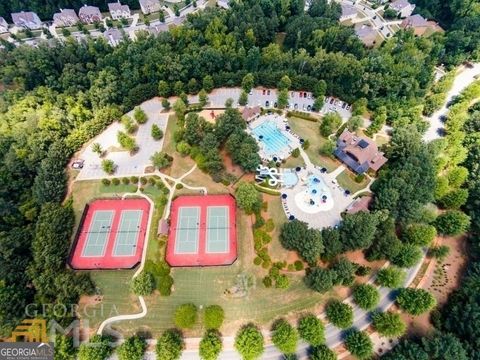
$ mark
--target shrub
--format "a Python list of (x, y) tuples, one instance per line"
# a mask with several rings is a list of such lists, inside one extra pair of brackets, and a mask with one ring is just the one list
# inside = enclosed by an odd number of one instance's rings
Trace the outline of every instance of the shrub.
[(275, 279), (275, 287), (281, 289), (285, 289), (289, 287), (290, 283), (289, 278), (284, 274), (282, 274)]
[(450, 249), (448, 246), (444, 245), (440, 246), (430, 248), (429, 253), (430, 256), (437, 259), (441, 261), (443, 260), (449, 255)]
[(363, 276), (362, 277), (370, 274), (371, 272), (371, 268), (367, 266), (359, 265), (355, 273), (355, 275), (359, 276)]
[(399, 306), (408, 313), (412, 315), (419, 315), (432, 309), (436, 304), (436, 299), (427, 291), (423, 289), (403, 288), (399, 290), (399, 292), (396, 301)]
[(173, 160), (173, 157), (172, 157), (168, 154), (164, 152), (155, 152), (150, 158), (151, 161), (154, 167), (159, 169), (160, 170), (170, 166)]
[(171, 329), (165, 331), (157, 341), (156, 350), (157, 360), (178, 360), (180, 357), (185, 345), (181, 332), (175, 329)]
[(138, 148), (134, 138), (121, 131), (117, 131), (117, 140), (120, 146), (124, 149), (130, 151), (128, 152), (133, 152), (137, 150)]
[(111, 181), (113, 185), (118, 186), (120, 184), (120, 180), (117, 178), (113, 178)]
[(154, 186), (156, 183), (156, 179), (153, 177), (149, 177), (148, 180), (149, 185)]
[(312, 289), (320, 293), (326, 293), (332, 289), (337, 279), (337, 275), (334, 271), (327, 269), (316, 267), (308, 272), (304, 280), (307, 286)]
[(183, 189), (183, 184), (181, 183), (177, 183), (175, 187), (176, 187), (177, 190)]
[(204, 324), (207, 329), (219, 329), (222, 325), (225, 317), (223, 308), (221, 306), (217, 305), (210, 305), (205, 308), (204, 320)]
[(268, 219), (265, 224), (265, 231), (268, 232), (272, 232), (274, 230), (275, 226), (273, 219)]
[(292, 152), (291, 154), (294, 158), (298, 158), (300, 156), (300, 152), (299, 148), (295, 148)]
[(345, 339), (345, 343), (346, 347), (350, 352), (354, 356), (359, 359), (370, 359), (373, 354), (373, 344), (370, 338), (366, 332), (362, 332), (357, 330), (351, 330), (347, 335)]
[(126, 185), (130, 184), (130, 179), (126, 177), (123, 177), (122, 179), (122, 183)]
[(378, 290), (372, 285), (368, 284), (360, 284), (354, 288), (353, 295), (353, 300), (357, 303), (359, 307), (365, 310), (370, 310), (374, 308), (378, 304), (380, 297)]
[(403, 283), (405, 279), (405, 272), (402, 270), (393, 266), (389, 266), (389, 267), (378, 270), (376, 281), (380, 286), (391, 288), (396, 288), (400, 287)]
[(133, 177), (130, 177), (130, 182), (133, 184), (138, 184), (139, 178), (135, 176), (131, 176)]
[(408, 268), (413, 266), (419, 262), (422, 257), (422, 253), (421, 249), (417, 246), (412, 244), (402, 244), (399, 253), (392, 258), (392, 263), (400, 267), (404, 268)]
[(459, 235), (467, 231), (470, 225), (470, 217), (462, 212), (457, 210), (450, 210), (438, 216), (435, 222), (435, 226), (439, 232), (444, 235), (450, 235), (452, 236)]
[(272, 342), (282, 353), (287, 354), (291, 354), (295, 353), (297, 345), (298, 339), (298, 334), (295, 328), (289, 324), (286, 320), (281, 319), (275, 322), (272, 328)]
[(143, 185), (146, 185), (148, 181), (149, 180), (145, 177), (141, 177), (140, 179), (140, 183)]
[(81, 344), (79, 348), (78, 357), (79, 360), (104, 360), (108, 358), (111, 354), (113, 350), (109, 343), (113, 340), (108, 337), (99, 335), (95, 335), (89, 339), (88, 343)]
[(302, 261), (298, 260), (297, 259), (294, 263), (294, 266), (296, 271), (300, 271), (304, 269), (304, 266)]
[(187, 329), (191, 328), (195, 325), (197, 318), (197, 309), (195, 305), (190, 303), (186, 303), (188, 304), (183, 304), (177, 307), (175, 311), (174, 318), (175, 325), (182, 329)]
[(171, 292), (171, 287), (173, 286), (174, 280), (171, 276), (167, 274), (168, 275), (162, 275), (157, 278), (158, 279), (157, 284), (157, 288), (159, 291), (160, 295), (165, 296), (170, 296)]
[(329, 303), (326, 308), (326, 315), (329, 321), (334, 325), (339, 328), (344, 329), (349, 328), (353, 323), (353, 308), (349, 305), (341, 302), (337, 300), (334, 300)]
[(328, 346), (324, 345), (319, 345), (311, 348), (309, 360), (337, 360), (337, 357), (335, 352), (328, 348)]
[(144, 356), (145, 351), (147, 347), (147, 342), (142, 338), (138, 336), (133, 336), (129, 338), (117, 348), (116, 352), (119, 360), (142, 360)]
[(148, 272), (144, 271), (136, 277), (132, 279), (131, 286), (131, 291), (135, 294), (139, 296), (143, 296), (150, 295), (154, 291), (155, 285), (155, 281), (153, 275)]
[(329, 113), (324, 116), (320, 125), (320, 134), (325, 137), (327, 137), (333, 133), (339, 128), (342, 123), (342, 120), (339, 114), (335, 112), (336, 113)]
[(104, 178), (103, 180), (102, 178), (102, 184), (105, 186), (109, 186), (111, 183), (112, 182), (108, 179)]
[(103, 159), (101, 163), (102, 170), (106, 173), (110, 175), (111, 175), (115, 172), (116, 168), (116, 166), (113, 160), (107, 159)]
[(262, 259), (261, 258), (257, 256), (257, 257), (254, 258), (253, 263), (258, 266), (262, 263)]
[(273, 283), (272, 278), (268, 276), (267, 276), (265, 277), (264, 277), (262, 281), (265, 287), (268, 288), (272, 287)]
[(307, 314), (300, 318), (298, 325), (298, 330), (300, 337), (312, 346), (316, 346), (321, 344), (325, 342), (325, 338), (324, 331), (325, 331), (323, 322), (313, 314)]
[(406, 229), (404, 235), (404, 239), (408, 242), (415, 245), (422, 246), (428, 246), (433, 240), (437, 234), (435, 227), (431, 225), (423, 224), (413, 224)]
[(237, 351), (241, 356), (243, 360), (252, 360), (256, 359), (260, 357), (264, 351), (264, 339), (262, 334), (256, 326), (252, 324), (248, 324), (240, 329), (237, 333), (235, 339), (234, 346)]
[(220, 335), (217, 331), (213, 330), (207, 330), (199, 345), (199, 355), (202, 360), (216, 360), (218, 357), (222, 349), (222, 340)]

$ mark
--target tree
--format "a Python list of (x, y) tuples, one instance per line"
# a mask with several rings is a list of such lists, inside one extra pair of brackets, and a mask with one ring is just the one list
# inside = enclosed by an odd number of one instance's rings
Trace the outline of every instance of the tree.
[(435, 226), (440, 234), (454, 236), (459, 235), (467, 231), (470, 225), (470, 217), (464, 213), (460, 211), (456, 210), (450, 210), (438, 216), (435, 222)]
[(159, 82), (158, 89), (158, 95), (164, 98), (168, 98), (171, 94), (171, 90), (169, 85), (168, 82), (162, 80)]
[(77, 356), (77, 350), (74, 346), (73, 337), (65, 335), (56, 335), (54, 344), (55, 348), (54, 356), (54, 360), (75, 360)]
[(352, 116), (347, 122), (347, 127), (350, 132), (355, 132), (364, 125), (364, 120), (362, 116), (356, 115), (358, 116)]
[(320, 293), (325, 293), (331, 290), (337, 281), (337, 275), (335, 271), (328, 269), (321, 268), (315, 267), (308, 271), (304, 280), (307, 286), (312, 289)]
[(348, 286), (352, 285), (355, 279), (355, 273), (358, 267), (358, 265), (351, 262), (345, 258), (341, 258), (335, 262), (331, 268), (331, 270), (335, 272), (336, 276), (335, 285), (339, 285)]
[(325, 137), (327, 137), (333, 133), (339, 128), (342, 123), (342, 119), (338, 113), (334, 112), (335, 113), (329, 113), (324, 116), (321, 122), (320, 127), (320, 134)]
[(252, 89), (254, 85), (255, 80), (253, 74), (249, 73), (245, 75), (242, 80), (242, 85), (241, 85), (244, 92), (249, 93)]
[(209, 99), (208, 98), (207, 92), (203, 89), (202, 88), (198, 94), (200, 105), (203, 107), (207, 104)]
[(319, 345), (311, 348), (309, 360), (337, 360), (337, 357), (335, 352), (328, 348), (328, 346), (324, 345)]
[(218, 305), (210, 305), (205, 308), (204, 323), (205, 327), (208, 329), (218, 329), (222, 326), (224, 319), (224, 311), (222, 307)]
[(135, 120), (136, 120), (138, 124), (143, 124), (147, 122), (148, 120), (148, 118), (145, 112), (141, 107), (138, 106), (134, 108), (134, 112), (133, 116)]
[(199, 349), (199, 355), (202, 360), (216, 360), (221, 352), (223, 346), (222, 341), (220, 334), (215, 330), (211, 329), (207, 330), (200, 342)]
[(188, 329), (192, 328), (195, 324), (197, 319), (197, 309), (195, 305), (190, 303), (186, 303), (188, 304), (183, 304), (177, 307), (175, 311), (174, 318), (175, 325), (183, 329)]
[(182, 99), (180, 98), (176, 100), (173, 106), (173, 108), (177, 117), (179, 120), (183, 120), (185, 117), (185, 113), (187, 109), (186, 105)]
[(349, 328), (353, 323), (353, 309), (350, 305), (341, 302), (337, 300), (333, 300), (327, 304), (326, 309), (326, 315), (328, 320), (334, 325), (339, 328), (344, 329)]
[(422, 258), (423, 254), (421, 250), (418, 246), (411, 244), (403, 244), (400, 249), (397, 255), (392, 259), (392, 263), (402, 268), (409, 268), (417, 264)]
[(366, 332), (362, 332), (354, 329), (350, 331), (347, 335), (345, 339), (345, 343), (346, 347), (350, 352), (354, 356), (359, 359), (370, 359), (373, 354), (373, 344), (370, 338)]
[(214, 86), (214, 82), (212, 76), (208, 75), (206, 75), (203, 79), (202, 85), (203, 89), (205, 89), (206, 92), (209, 93), (213, 90)]
[(340, 232), (335, 228), (322, 228), (322, 239), (324, 246), (324, 251), (322, 255), (322, 259), (327, 260), (332, 260), (338, 255), (342, 253), (343, 249), (343, 245), (340, 239)]
[(431, 359), (429, 355), (423, 348), (423, 347), (413, 341), (409, 340), (404, 340), (399, 343), (392, 351), (388, 353), (383, 356), (386, 360), (407, 360), (411, 359), (420, 360), (429, 360)]
[(291, 87), (292, 83), (290, 79), (287, 75), (284, 75), (280, 80), (277, 85), (277, 86), (279, 90), (287, 90)]
[(147, 347), (147, 343), (146, 340), (138, 336), (131, 336), (124, 341), (117, 349), (116, 351), (119, 360), (142, 360), (144, 356), (145, 351)]
[(427, 291), (423, 289), (403, 288), (399, 290), (399, 292), (396, 301), (399, 306), (408, 313), (412, 315), (419, 315), (432, 309), (436, 304), (436, 299)]
[(375, 213), (363, 212), (356, 212), (358, 213), (345, 215), (340, 227), (340, 232), (344, 250), (348, 251), (367, 248), (371, 246), (374, 238), (379, 219)]
[(246, 106), (248, 103), (248, 93), (244, 91), (241, 92), (241, 93), (238, 101), (240, 106)]
[(371, 310), (379, 303), (380, 297), (378, 290), (372, 285), (368, 284), (360, 284), (355, 287), (353, 291), (353, 298), (359, 307), (365, 310)]
[(261, 198), (259, 193), (253, 184), (245, 182), (241, 182), (237, 188), (235, 194), (238, 206), (246, 212), (249, 213), (258, 210), (261, 203)]
[(284, 109), (288, 104), (288, 91), (287, 89), (283, 89), (279, 91), (278, 96), (277, 103), (277, 107), (280, 109)]
[(165, 109), (163, 110), (169, 111), (171, 107), (169, 100), (165, 98), (163, 98), (161, 103), (163, 108)]
[(163, 138), (163, 132), (157, 124), (152, 124), (151, 131), (151, 135), (154, 140), (159, 140)]
[(396, 288), (400, 287), (403, 283), (405, 278), (405, 272), (398, 268), (393, 266), (389, 266), (378, 271), (376, 281), (380, 286), (391, 288)]
[(156, 350), (157, 360), (176, 360), (180, 359), (183, 350), (185, 345), (181, 332), (175, 329), (165, 330), (157, 341)]
[(103, 152), (103, 150), (100, 144), (99, 143), (96, 143), (92, 144), (92, 151), (98, 155), (99, 157), (102, 156)]
[(234, 347), (241, 356), (243, 360), (254, 360), (259, 358), (263, 354), (264, 350), (264, 339), (262, 334), (256, 326), (252, 324), (247, 324), (240, 329), (237, 333), (235, 337)]
[(438, 202), (441, 207), (445, 209), (458, 209), (464, 205), (467, 201), (469, 193), (467, 189), (460, 188), (462, 189), (455, 189), (449, 192), (442, 197)]
[(111, 338), (99, 335), (94, 335), (89, 339), (88, 343), (81, 344), (79, 348), (78, 355), (78, 360), (105, 360), (110, 356), (112, 352), (112, 348), (110, 344)]
[(423, 338), (422, 343), (425, 350), (430, 356), (431, 360), (465, 360), (473, 358), (468, 356), (463, 344), (457, 337), (452, 334), (444, 333), (437, 333), (431, 338)]
[(131, 286), (131, 291), (135, 294), (139, 296), (143, 296), (150, 295), (154, 291), (155, 285), (155, 280), (152, 274), (145, 271), (142, 271), (139, 275), (132, 279)]
[(296, 220), (285, 223), (282, 227), (280, 237), (280, 241), (283, 247), (289, 250), (295, 250), (310, 264), (315, 264), (319, 258), (323, 250), (323, 245), (320, 231), (316, 229), (309, 229), (307, 224), (297, 220)]
[(116, 166), (113, 160), (107, 159), (103, 159), (101, 163), (102, 170), (106, 173), (110, 175), (111, 175), (115, 172), (116, 168)]
[(159, 169), (159, 170), (170, 166), (173, 160), (171, 156), (164, 152), (156, 152), (151, 156), (150, 160), (151, 160), (154, 167)]
[(134, 138), (129, 136), (125, 133), (121, 131), (117, 131), (117, 140), (120, 146), (124, 149), (130, 151), (128, 152), (133, 152), (137, 149), (137, 145)]
[(322, 321), (313, 314), (310, 313), (305, 315), (300, 318), (297, 327), (300, 337), (308, 343), (313, 346), (317, 346), (325, 342), (325, 337), (324, 333), (325, 331), (324, 326)]
[(406, 330), (406, 324), (401, 320), (400, 314), (391, 312), (375, 312), (372, 316), (372, 322), (375, 329), (381, 336), (390, 337), (394, 338), (402, 336)]
[(403, 235), (405, 241), (412, 244), (419, 246), (429, 246), (437, 234), (437, 232), (434, 226), (425, 224), (412, 224), (406, 229)]
[(297, 346), (298, 338), (298, 334), (296, 329), (292, 326), (284, 319), (280, 319), (275, 322), (272, 328), (272, 341), (275, 346), (284, 354), (291, 354), (295, 353)]

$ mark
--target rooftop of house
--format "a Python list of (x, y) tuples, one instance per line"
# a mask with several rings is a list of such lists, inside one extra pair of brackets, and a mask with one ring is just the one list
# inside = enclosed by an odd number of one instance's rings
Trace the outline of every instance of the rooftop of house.
[(54, 14), (54, 18), (58, 18), (69, 17), (78, 18), (76, 13), (74, 9), (60, 9), (60, 12)]
[(148, 6), (157, 5), (160, 3), (159, 0), (139, 0), (140, 4), (144, 6)]
[(393, 1), (390, 5), (390, 8), (397, 11), (401, 11), (401, 10), (410, 6), (414, 6), (415, 8), (415, 5), (412, 5), (409, 1), (405, 0), (395, 0), (397, 1)]
[(347, 4), (343, 4), (342, 2), (341, 7), (342, 11), (341, 16), (344, 17), (352, 16), (357, 14), (357, 10), (356, 9), (353, 5)]
[(118, 11), (124, 11), (129, 12), (130, 10), (129, 6), (127, 5), (123, 5), (119, 2), (114, 2), (116, 3), (108, 3), (109, 12)]
[(242, 118), (246, 121), (250, 120), (251, 118), (260, 114), (261, 112), (261, 110), (259, 106), (254, 106), (256, 107), (245, 107), (242, 112)]
[(351, 204), (350, 207), (345, 211), (349, 214), (354, 214), (362, 211), (367, 212), (369, 211), (369, 206), (372, 201), (372, 196), (366, 196), (361, 197)]
[(11, 14), (12, 19), (15, 24), (23, 23), (24, 22), (41, 23), (41, 22), (36, 13), (29, 11), (22, 11), (20, 12)]
[[(337, 141), (337, 146), (336, 155), (349, 166), (359, 173), (366, 171), (370, 168), (377, 172), (387, 161), (383, 153), (379, 151), (377, 146), (374, 141), (366, 137), (361, 137), (354, 134), (345, 129), (339, 137)], [(367, 166), (368, 164), (368, 168), (364, 168)]]
[(119, 29), (115, 28), (111, 28), (109, 29), (103, 33), (104, 37), (108, 40), (112, 40), (116, 42), (120, 41), (123, 39), (123, 35), (121, 31)]
[(427, 27), (428, 25), (428, 21), (420, 15), (416, 14), (405, 18), (401, 24), (402, 27), (407, 28), (414, 27), (412, 28), (419, 27)]
[(79, 15), (92, 15), (101, 14), (101, 13), (98, 7), (86, 5), (85, 5), (79, 9)]
[(360, 24), (355, 27), (355, 32), (356, 34), (362, 41), (363, 42), (368, 45), (372, 44), (376, 39), (377, 35), (377, 31), (370, 26), (365, 24)]
[(0, 17), (0, 26), (6, 26), (4, 27), (8, 26), (8, 24), (6, 20), (2, 17)]

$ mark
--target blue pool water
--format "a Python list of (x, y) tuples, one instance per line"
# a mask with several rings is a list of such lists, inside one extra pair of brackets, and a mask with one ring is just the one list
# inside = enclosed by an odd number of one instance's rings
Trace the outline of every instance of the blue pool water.
[(317, 204), (321, 202), (324, 202), (327, 198), (331, 196), (330, 192), (328, 188), (322, 178), (316, 175), (312, 175), (308, 177), (308, 192), (312, 201), (313, 201)]
[(296, 185), (298, 181), (298, 177), (297, 176), (294, 172), (286, 171), (282, 174), (283, 178), (283, 182), (284, 186), (288, 187), (292, 187)]
[(282, 132), (273, 121), (266, 121), (252, 130), (253, 134), (255, 135), (258, 141), (264, 143), (264, 150), (267, 155), (273, 156), (277, 156), (289, 148), (290, 141)]

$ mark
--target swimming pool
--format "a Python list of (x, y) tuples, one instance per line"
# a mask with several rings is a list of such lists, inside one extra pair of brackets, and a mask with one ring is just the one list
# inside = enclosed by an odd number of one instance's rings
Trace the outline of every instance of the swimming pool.
[(323, 203), (325, 203), (331, 195), (330, 196), (330, 191), (321, 177), (314, 175), (308, 176), (308, 187), (307, 191), (310, 197), (310, 204), (313, 205)]
[(277, 126), (273, 121), (266, 121), (258, 126), (252, 129), (252, 133), (254, 134), (258, 141), (264, 144), (264, 150), (267, 155), (272, 156), (279, 156), (289, 149), (290, 141)]
[(296, 185), (298, 181), (298, 176), (294, 173), (296, 172), (288, 171), (284, 171), (282, 175), (283, 179), (283, 185), (286, 187), (292, 187)]

